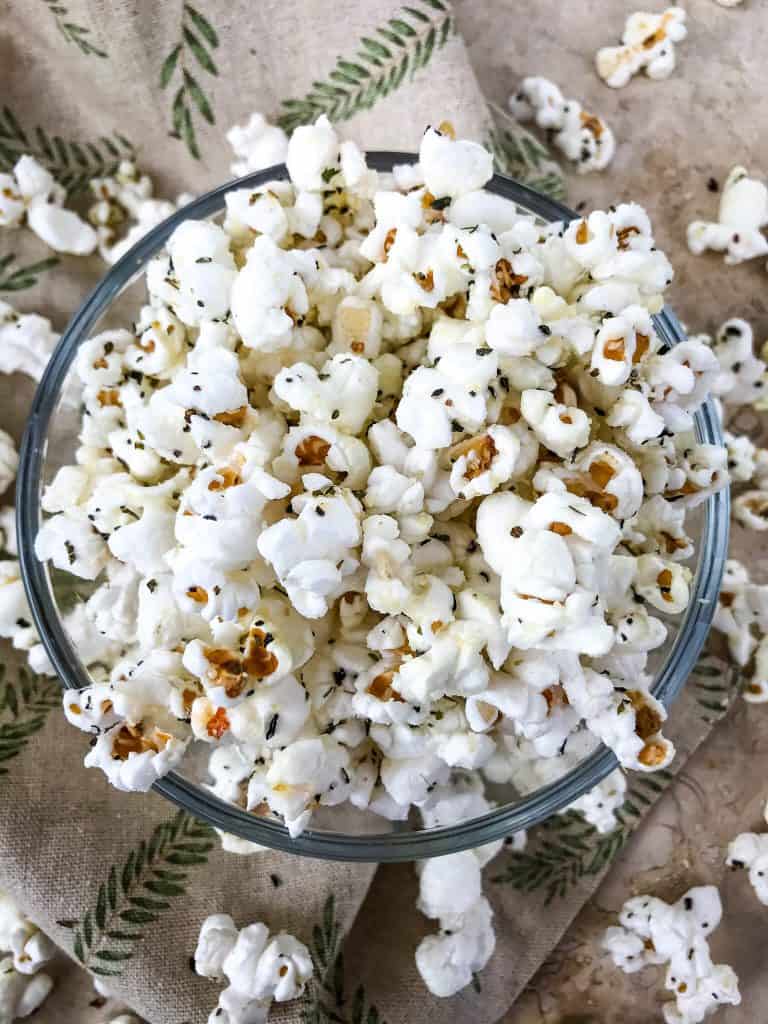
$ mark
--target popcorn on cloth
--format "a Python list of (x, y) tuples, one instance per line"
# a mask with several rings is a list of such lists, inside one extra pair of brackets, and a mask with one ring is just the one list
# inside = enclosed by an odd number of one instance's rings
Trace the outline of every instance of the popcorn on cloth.
[(687, 244), (692, 253), (699, 255), (708, 250), (725, 252), (724, 261), (727, 266), (768, 254), (768, 238), (761, 232), (768, 224), (768, 187), (763, 181), (750, 177), (745, 167), (737, 166), (730, 171), (722, 188), (717, 221), (692, 221), (687, 227)]
[(606, 84), (613, 88), (625, 87), (634, 75), (644, 70), (646, 75), (653, 79), (663, 79), (669, 77), (674, 69), (676, 61), (675, 44), (687, 37), (686, 12), (682, 7), (671, 6), (661, 14), (637, 12), (627, 17), (621, 46), (602, 47), (596, 54), (597, 73)]
[(665, 987), (674, 994), (674, 1002), (664, 1003), (662, 1013), (667, 1024), (698, 1024), (722, 1005), (739, 1005), (741, 1001), (737, 976), (729, 965), (712, 963), (707, 937), (721, 921), (722, 907), (719, 892), (715, 886), (699, 886), (691, 889), (674, 904), (668, 904), (657, 897), (640, 896), (629, 899), (622, 908), (619, 917), (620, 925), (608, 927), (602, 944), (615, 964), (627, 973), (633, 973), (650, 964), (667, 964)]
[(283, 1002), (299, 998), (313, 973), (312, 959), (306, 946), (292, 936), (282, 932), (270, 938), (268, 927), (261, 923), (251, 924), (238, 930), (229, 914), (215, 914), (207, 918), (202, 924), (194, 959), (196, 974), (213, 979), (226, 979), (229, 984), (220, 994), (218, 1008), (212, 1012), (209, 1019), (213, 1021), (245, 1022), (266, 1021), (272, 1001)]
[(612, 160), (615, 152), (615, 137), (608, 125), (598, 116), (584, 110), (579, 102), (571, 98), (565, 99), (555, 83), (545, 78), (534, 76), (523, 79), (516, 93), (510, 96), (508, 104), (513, 116), (520, 122), (534, 121), (541, 128), (553, 133), (553, 142), (569, 160), (577, 164), (577, 171), (582, 174), (587, 172), (604, 170)]

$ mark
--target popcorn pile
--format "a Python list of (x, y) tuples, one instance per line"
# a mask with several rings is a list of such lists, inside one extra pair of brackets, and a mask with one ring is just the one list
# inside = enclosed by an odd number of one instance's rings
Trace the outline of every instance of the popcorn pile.
[(687, 34), (685, 9), (673, 5), (660, 14), (637, 12), (627, 18), (620, 46), (603, 47), (596, 53), (596, 67), (598, 75), (609, 87), (618, 88), (626, 86), (634, 75), (643, 70), (648, 77), (658, 80), (668, 78), (676, 66), (675, 44), (685, 39)]
[(604, 170), (612, 160), (615, 152), (615, 138), (613, 132), (601, 118), (583, 109), (580, 103), (574, 99), (565, 99), (556, 84), (543, 77), (525, 77), (517, 91), (509, 100), (509, 108), (513, 116), (520, 122), (534, 121), (541, 128), (553, 133), (553, 142), (569, 160), (577, 164), (577, 172), (582, 173)]
[(283, 931), (270, 939), (268, 926), (257, 922), (238, 930), (228, 914), (213, 914), (203, 922), (194, 956), (194, 969), (198, 975), (215, 980), (225, 979), (230, 983), (220, 994), (217, 1008), (209, 1015), (209, 1024), (263, 1024), (267, 1019), (272, 1001), (283, 1002), (299, 998), (313, 974), (312, 958), (306, 945)]
[[(69, 613), (65, 623), (95, 683), (63, 698), (68, 720), (92, 736), (86, 765), (100, 767), (118, 789), (144, 790), (178, 763), (193, 738), (209, 745), (212, 792), (257, 814), (277, 815), (296, 837), (318, 807), (350, 803), (395, 821), (405, 818), (458, 769), (514, 774), (521, 759), (554, 759), (584, 735), (609, 744), (623, 766), (649, 772), (667, 766), (675, 751), (661, 731), (666, 711), (651, 695), (647, 661), (689, 599), (687, 511), (727, 484), (727, 450), (695, 441), (692, 417), (722, 370), (710, 347), (693, 339), (668, 350), (653, 326), (673, 273), (640, 206), (627, 204), (569, 223), (541, 224), (483, 188), (492, 174), (491, 155), (476, 143), (454, 140), (450, 126), (426, 130), (418, 162), (381, 177), (367, 167), (364, 154), (323, 119), (292, 134), (285, 156), (291, 179), (228, 194), (224, 223), (184, 222), (147, 269), (148, 300), (130, 329), (110, 330), (82, 344), (75, 366), (83, 387), (83, 421), (75, 463), (60, 470), (45, 492), (37, 555), (94, 586), (92, 596)], [(14, 640), (44, 661), (21, 625)]]
[(41, 968), (55, 956), (56, 949), (52, 942), (30, 921), (19, 910), (10, 898), (0, 891), (0, 1020), (5, 1024), (30, 1015), (42, 1005), (53, 987), (53, 981), (49, 975), (39, 972)]
[(674, 995), (674, 1001), (663, 1004), (663, 1016), (666, 1024), (698, 1024), (723, 1005), (739, 1005), (741, 1001), (737, 978), (731, 966), (712, 963), (707, 938), (720, 922), (722, 914), (720, 895), (715, 886), (693, 887), (673, 905), (655, 897), (640, 896), (629, 899), (622, 908), (619, 918), (621, 925), (607, 928), (603, 943), (614, 963), (626, 973), (633, 973), (650, 964), (668, 964), (664, 986)]

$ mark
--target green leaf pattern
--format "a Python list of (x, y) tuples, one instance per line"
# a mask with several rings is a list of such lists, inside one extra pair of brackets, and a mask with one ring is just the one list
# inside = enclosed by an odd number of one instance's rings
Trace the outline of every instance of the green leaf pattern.
[(38, 281), (38, 276), (59, 264), (60, 260), (54, 256), (30, 264), (13, 267), (17, 256), (13, 253), (9, 253), (0, 258), (0, 293), (19, 291), (36, 285)]
[(510, 125), (490, 130), (485, 142), (486, 147), (491, 151), (498, 171), (558, 200), (564, 199), (566, 190), (564, 177), (558, 165), (549, 152), (530, 132), (518, 125)]
[(121, 161), (135, 158), (135, 151), (131, 142), (119, 133), (80, 143), (49, 134), (40, 124), (33, 129), (24, 129), (10, 107), (6, 105), (0, 108), (0, 171), (9, 172), (23, 154), (31, 155), (50, 171), (58, 183), (64, 187), (70, 196), (86, 189), (91, 178), (111, 175), (115, 173)]
[(67, 42), (74, 45), (86, 56), (93, 56), (104, 59), (108, 57), (108, 53), (94, 45), (90, 38), (91, 30), (72, 21), (70, 17), (68, 8), (58, 0), (42, 0), (48, 10), (55, 18), (57, 28)]
[(492, 883), (510, 885), (516, 890), (528, 892), (542, 891), (545, 907), (556, 899), (564, 899), (581, 878), (598, 875), (610, 863), (629, 838), (640, 817), (673, 778), (670, 772), (662, 770), (652, 775), (636, 775), (624, 804), (617, 813), (618, 825), (612, 832), (601, 834), (579, 814), (573, 811), (557, 815), (536, 827), (524, 851), (510, 852), (504, 870), (491, 878)]
[(165, 90), (175, 78), (177, 85), (171, 105), (172, 136), (183, 141), (191, 155), (196, 159), (201, 159), (194, 119), (195, 110), (208, 124), (215, 124), (215, 117), (211, 103), (204, 89), (190, 67), (192, 57), (203, 71), (213, 76), (218, 76), (218, 69), (211, 52), (219, 47), (219, 39), (215, 29), (208, 19), (189, 3), (183, 3), (181, 23), (181, 39), (166, 56), (161, 67), (160, 78), (160, 89)]
[(214, 829), (180, 810), (171, 820), (160, 823), (147, 839), (131, 850), (121, 866), (112, 865), (105, 880), (99, 885), (94, 902), (78, 921), (67, 919), (57, 921), (59, 925), (72, 931), (72, 950), (77, 960), (92, 973), (103, 976), (117, 976), (123, 972), (126, 961), (132, 959), (148, 925), (155, 923), (163, 912), (171, 909), (173, 900), (186, 894), (191, 868), (207, 863), (209, 853), (215, 844)]
[(307, 986), (301, 1018), (302, 1024), (386, 1024), (375, 1005), (369, 1003), (363, 985), (357, 986), (349, 1006), (345, 991), (344, 965), (342, 947), (343, 937), (341, 927), (336, 918), (335, 896), (330, 894), (324, 904), (322, 921), (314, 926), (310, 949), (314, 968), (313, 976)]
[(9, 772), (8, 762), (20, 755), (32, 737), (43, 728), (52, 709), (61, 707), (61, 692), (56, 680), (31, 673), (25, 667), (19, 667), (16, 680), (9, 679), (5, 665), (0, 664), (0, 777)]
[(402, 7), (400, 15), (377, 27), (369, 37), (363, 37), (357, 51), (349, 58), (339, 58), (326, 79), (313, 82), (312, 87), (303, 97), (284, 100), (278, 123), (288, 134), (300, 125), (313, 122), (324, 113), (333, 121), (344, 121), (361, 111), (369, 109), (400, 86), (408, 76), (412, 77), (431, 60), (434, 53), (442, 48), (456, 29), (449, 7), (440, 0), (414, 0), (414, 4)]

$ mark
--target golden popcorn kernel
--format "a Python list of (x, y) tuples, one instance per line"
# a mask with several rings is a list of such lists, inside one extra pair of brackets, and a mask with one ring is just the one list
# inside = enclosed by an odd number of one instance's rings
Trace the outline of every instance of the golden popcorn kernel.
[(212, 417), (216, 422), (235, 427), (241, 427), (245, 420), (248, 406), (244, 405), (237, 409), (232, 411), (225, 411), (217, 414)]
[(576, 232), (575, 239), (578, 244), (586, 244), (588, 240), (589, 236), (588, 226), (586, 220), (582, 220)]
[(252, 627), (249, 633), (243, 664), (245, 671), (250, 675), (261, 679), (274, 673), (278, 667), (279, 660), (268, 648), (273, 639), (272, 635), (257, 627)]
[(308, 435), (298, 444), (294, 450), (294, 454), (298, 460), (300, 466), (318, 466), (323, 464), (331, 447), (331, 443), (318, 435)]
[(549, 524), (548, 530), (562, 536), (568, 536), (573, 532), (570, 526), (564, 522), (554, 521)]

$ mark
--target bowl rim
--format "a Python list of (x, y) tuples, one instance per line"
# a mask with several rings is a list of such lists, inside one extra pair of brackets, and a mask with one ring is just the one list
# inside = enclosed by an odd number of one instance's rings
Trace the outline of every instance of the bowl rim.
[[(128, 286), (183, 220), (207, 218), (221, 211), (228, 191), (251, 188), (288, 175), (282, 163), (214, 188), (182, 208), (143, 237), (102, 278), (71, 318), (53, 353), (34, 396), (21, 446), (16, 499), (18, 548), (23, 581), (34, 621), (42, 642), (64, 688), (83, 688), (91, 680), (64, 630), (52, 591), (49, 565), (37, 560), (33, 547), (41, 519), (40, 487), (48, 430), (57, 407), (63, 383), (78, 348), (113, 300)], [(566, 775), (511, 804), (502, 805), (481, 816), (455, 825), (417, 831), (396, 831), (356, 835), (309, 829), (293, 840), (282, 823), (257, 817), (227, 803), (175, 771), (154, 783), (153, 790), (216, 828), (275, 850), (320, 859), (359, 862), (397, 862), (448, 854), (494, 841), (537, 824), (572, 803), (604, 778), (618, 764), (614, 754), (601, 744)], [(676, 638), (654, 683), (653, 694), (667, 706), (675, 700), (698, 658), (712, 622), (727, 552), (729, 529), (729, 492), (728, 487), (707, 498), (699, 557), (688, 606), (678, 628)], [(562, 204), (508, 177), (496, 173), (484, 188), (549, 221), (570, 221), (582, 216)], [(694, 415), (697, 440), (723, 446), (722, 426), (714, 402), (709, 397)], [(670, 347), (687, 338), (674, 313), (666, 307), (653, 318), (657, 332)], [(416, 162), (417, 155), (404, 152), (368, 151), (367, 164), (378, 171), (390, 171), (395, 164)]]

